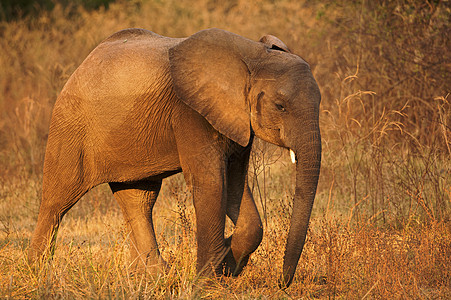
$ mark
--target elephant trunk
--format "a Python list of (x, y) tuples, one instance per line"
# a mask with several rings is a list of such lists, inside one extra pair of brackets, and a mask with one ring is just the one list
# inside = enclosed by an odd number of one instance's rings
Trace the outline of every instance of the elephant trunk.
[(283, 274), (279, 285), (282, 287), (288, 287), (292, 282), (300, 256), (302, 252), (308, 228), (310, 216), (316, 192), (320, 170), (321, 158), (321, 140), (319, 126), (315, 125), (313, 129), (303, 134), (302, 137), (294, 150), (297, 158), (296, 167), (296, 186), (290, 227), (288, 235), (283, 265)]

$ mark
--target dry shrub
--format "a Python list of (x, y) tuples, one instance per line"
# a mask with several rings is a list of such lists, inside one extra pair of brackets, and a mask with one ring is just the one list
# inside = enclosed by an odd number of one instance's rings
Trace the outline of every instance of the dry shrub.
[[(398, 110), (391, 110), (385, 107), (380, 111), (373, 106), (376, 96), (373, 91), (357, 91), (352, 81), (360, 81), (357, 74), (343, 78), (337, 77), (336, 81), (341, 81), (340, 92), (341, 98), (336, 99), (335, 104), (323, 110), (322, 122), (323, 126), (324, 149), (322, 177), (323, 192), (328, 192), (329, 204), (343, 213), (350, 210), (358, 222), (360, 218), (369, 219), (380, 224), (395, 224), (401, 226), (420, 221), (435, 221), (449, 218), (449, 200), (447, 192), (451, 183), (449, 173), (450, 157), (446, 149), (441, 149), (439, 145), (423, 145), (405, 128), (409, 118), (407, 103)], [(436, 133), (442, 135), (435, 141), (450, 134), (446, 130)], [(450, 106), (447, 99), (441, 98), (442, 106)], [(339, 203), (335, 198), (340, 199)]]
[[(403, 128), (408, 132), (422, 145), (447, 148), (442, 137), (443, 112), (437, 107), (445, 103), (440, 103), (440, 97), (446, 97), (450, 91), (449, 79), (451, 75), (451, 54), (447, 49), (451, 48), (450, 19), (451, 7), (448, 1), (436, 2), (403, 0), (405, 1), (338, 1), (324, 6), (321, 14), (331, 25), (326, 27), (330, 35), (331, 58), (335, 60), (328, 71), (341, 75), (352, 74), (357, 68), (359, 77), (358, 87), (362, 90), (370, 90), (376, 93), (372, 108), (379, 112), (386, 110), (399, 110), (404, 107), (408, 118), (403, 119)], [(323, 85), (323, 90), (334, 99), (336, 94), (336, 85), (327, 86)], [(450, 114), (446, 113), (447, 123), (449, 123)], [(408, 140), (404, 143), (413, 144), (414, 140)]]
[[(321, 28), (328, 46), (322, 54), (327, 62), (319, 61), (314, 70), (323, 92), (323, 111), (322, 120), (324, 151), (322, 175), (323, 192), (333, 193), (332, 201), (338, 209), (351, 210), (358, 222), (360, 218), (383, 224), (409, 225), (414, 222), (449, 220), (450, 211), (449, 194), (451, 163), (450, 159), (451, 111), (449, 99), (451, 71), (451, 53), (446, 50), (450, 45), (449, 15), (451, 8), (448, 2), (384, 1), (337, 1), (319, 6), (318, 17), (329, 24)], [(341, 201), (334, 201), (336, 197)]]
[(449, 226), (443, 223), (438, 223), (401, 230), (392, 229), (382, 230), (372, 224), (360, 223), (358, 228), (345, 226), (341, 221), (334, 218), (323, 218), (314, 222), (309, 237), (309, 246), (306, 251), (302, 265), (305, 266), (304, 284), (317, 283), (316, 287), (311, 288), (312, 295), (321, 296), (332, 296), (357, 299), (368, 298), (382, 299), (427, 297), (432, 298), (445, 298), (450, 291), (451, 275), (451, 270), (447, 265), (447, 257), (451, 251)]

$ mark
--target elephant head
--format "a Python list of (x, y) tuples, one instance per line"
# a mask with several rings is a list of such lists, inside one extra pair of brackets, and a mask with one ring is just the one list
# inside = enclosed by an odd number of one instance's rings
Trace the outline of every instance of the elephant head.
[(321, 154), (321, 140), (319, 126), (319, 116), (320, 92), (309, 66), (302, 58), (291, 53), (288, 48), (278, 39), (272, 36), (267, 36), (256, 42), (226, 31), (215, 29), (209, 29), (194, 34), (169, 50), (170, 70), (176, 95), (189, 106), (205, 117), (214, 128), (227, 137), (243, 146), (248, 144), (252, 134), (266, 141), (291, 150), (295, 153), (296, 163), (296, 187), (290, 227), (285, 252), (281, 285), (286, 287), (292, 282), (296, 267), (303, 248), (308, 227), (310, 215), (316, 191), (320, 168)]

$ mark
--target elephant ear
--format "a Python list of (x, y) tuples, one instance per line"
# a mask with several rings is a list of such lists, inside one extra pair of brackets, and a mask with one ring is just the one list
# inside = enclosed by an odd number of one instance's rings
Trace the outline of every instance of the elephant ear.
[(219, 29), (207, 29), (192, 35), (169, 50), (170, 70), (176, 95), (185, 103), (204, 117), (219, 132), (243, 146), (248, 144), (251, 132), (250, 123), (250, 111), (247, 99), (248, 83), (250, 79), (250, 72), (245, 62), (247, 57), (257, 56), (264, 49), (257, 43), (235, 34)]
[(271, 49), (278, 50), (286, 52), (291, 53), (291, 50), (278, 38), (272, 35), (266, 35), (262, 37), (261, 36), (260, 42), (264, 44), (269, 48)]

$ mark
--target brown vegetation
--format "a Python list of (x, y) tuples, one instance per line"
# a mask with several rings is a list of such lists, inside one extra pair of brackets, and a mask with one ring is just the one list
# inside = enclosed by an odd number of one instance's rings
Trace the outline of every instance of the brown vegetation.
[[(450, 1), (268, 1), (226, 1), (200, 0), (190, 1), (163, 1), (132, 1), (111, 3), (108, 10), (86, 11), (81, 8), (56, 6), (52, 11), (0, 24), (0, 298), (197, 298), (201, 297), (250, 299), (259, 298), (438, 298), (447, 299), (451, 294), (451, 231), (450, 227), (451, 199), (451, 60)], [(106, 186), (100, 186), (85, 196), (66, 216), (60, 231), (54, 259), (33, 270), (27, 263), (25, 255), (38, 212), (43, 157), (52, 105), (68, 77), (94, 47), (113, 32), (128, 27), (142, 27), (164, 35), (181, 37), (208, 27), (220, 27), (256, 40), (266, 33), (276, 35), (310, 63), (323, 95), (321, 120), (323, 141), (322, 172), (308, 238), (293, 285), (285, 291), (278, 290), (276, 279), (280, 271), (293, 194), (293, 171), (286, 152), (260, 141), (256, 141), (249, 173), (254, 195), (263, 220), (265, 237), (242, 276), (208, 281), (195, 276), (195, 225), (191, 200), (180, 174), (166, 180), (155, 209), (156, 228), (163, 255), (172, 267), (168, 274), (156, 280), (135, 276), (128, 271), (128, 238), (119, 209)]]

